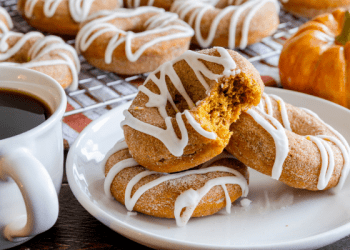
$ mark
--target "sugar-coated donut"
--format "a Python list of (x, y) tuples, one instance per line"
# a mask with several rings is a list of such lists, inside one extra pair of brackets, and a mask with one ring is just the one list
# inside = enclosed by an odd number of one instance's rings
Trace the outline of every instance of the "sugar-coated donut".
[[(227, 47), (231, 49), (238, 47), (242, 49), (251, 44), (258, 42), (275, 32), (279, 23), (279, 16), (278, 18), (279, 6), (277, 0), (242, 0), (208, 1), (194, 0), (190, 1), (184, 0), (176, 0), (171, 7), (172, 12), (178, 13), (181, 19), (185, 20), (195, 31), (195, 35), (192, 40), (192, 42), (204, 48), (211, 46), (218, 46)], [(218, 5), (215, 8), (214, 4)]]
[(131, 8), (136, 8), (142, 6), (152, 6), (165, 9), (165, 10), (169, 11), (172, 4), (175, 0), (123, 0), (124, 6), (124, 7)]
[(109, 152), (102, 163), (106, 177), (104, 185), (105, 192), (108, 197), (113, 198), (125, 205), (129, 211), (135, 211), (152, 216), (166, 218), (175, 218), (178, 226), (184, 226), (191, 217), (200, 217), (214, 214), (226, 206), (227, 212), (230, 212), (231, 203), (242, 196), (245, 197), (248, 193), (248, 172), (247, 167), (231, 156), (227, 153), (223, 153), (210, 161), (194, 169), (177, 173), (167, 174), (150, 171), (139, 165), (131, 156), (128, 151), (126, 143), (123, 141), (117, 143)]
[(339, 190), (343, 185), (349, 171), (349, 157), (350, 149), (348, 144), (342, 135), (330, 126), (322, 121), (316, 114), (309, 110), (295, 107), (286, 103), (279, 96), (263, 94), (263, 98), (258, 107), (254, 107), (246, 112), (242, 113), (239, 120), (231, 125), (232, 136), (226, 150), (248, 166), (275, 179), (279, 180), (292, 187), (311, 190), (325, 190), (334, 187)]
[(41, 72), (50, 76), (60, 83), (63, 88), (69, 87), (72, 90), (76, 89), (78, 85), (78, 73), (80, 69), (80, 61), (74, 48), (63, 41), (60, 37), (54, 36), (45, 36), (39, 32), (30, 32), (26, 34), (10, 31), (7, 29), (12, 27), (11, 19), (5, 18), (8, 22), (4, 23), (1, 18), (3, 12), (0, 8), (0, 65), (9, 65), (17, 67), (23, 67), (32, 69)]
[(128, 110), (124, 111), (125, 119), (121, 124), (124, 130), (125, 140), (134, 159), (141, 165), (151, 170), (162, 172), (176, 172), (191, 168), (207, 161), (222, 152), (229, 140), (230, 136), (229, 125), (237, 119), (241, 111), (259, 103), (264, 86), (259, 74), (255, 68), (244, 58), (236, 52), (218, 47), (197, 52), (189, 51), (172, 61), (166, 63), (150, 74), (143, 85), (139, 87), (139, 91)]
[(308, 18), (312, 18), (325, 13), (330, 13), (339, 8), (343, 8), (349, 10), (350, 10), (350, 0), (295, 0), (280, 0), (284, 9), (289, 12), (298, 16), (306, 17)]
[(2, 7), (0, 5), (0, 33), (3, 33), (8, 31), (12, 29), (13, 27), (13, 23), (11, 18), (7, 11)]
[(53, 34), (75, 36), (79, 29), (79, 25), (88, 15), (101, 10), (111, 10), (119, 8), (120, 4), (118, 0), (102, 0), (104, 1), (96, 0), (18, 0), (17, 4), (17, 8), (29, 25), (41, 31)]
[(76, 48), (86, 59), (91, 64), (101, 69), (125, 75), (130, 75), (149, 72), (154, 70), (160, 65), (180, 55), (188, 49), (190, 41), (193, 35), (193, 30), (174, 13), (165, 12), (163, 9), (152, 7), (140, 7), (136, 9), (122, 9), (112, 12), (104, 11), (91, 16), (83, 25), (76, 38)]

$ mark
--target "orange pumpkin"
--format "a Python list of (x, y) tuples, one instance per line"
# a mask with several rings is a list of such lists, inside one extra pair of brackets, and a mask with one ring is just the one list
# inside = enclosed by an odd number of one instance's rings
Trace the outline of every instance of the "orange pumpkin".
[(350, 42), (346, 42), (345, 45), (338, 43), (336, 37), (342, 33), (343, 25), (345, 29), (348, 25), (344, 25), (345, 17), (345, 11), (340, 9), (328, 14), (321, 15), (308, 22), (301, 26), (297, 32), (289, 39), (285, 43), (281, 52), (279, 63), (279, 70), (281, 82), (284, 88), (315, 95), (334, 102), (346, 107), (350, 108)]

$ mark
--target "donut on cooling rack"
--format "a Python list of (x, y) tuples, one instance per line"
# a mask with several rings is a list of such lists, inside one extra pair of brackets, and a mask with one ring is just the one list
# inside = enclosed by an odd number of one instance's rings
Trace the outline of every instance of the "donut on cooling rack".
[[(80, 69), (80, 63), (76, 52), (73, 47), (67, 44), (60, 38), (56, 36), (45, 36), (38, 32), (30, 32), (26, 34), (19, 33), (7, 30), (12, 27), (11, 19), (5, 23), (0, 19), (0, 65), (8, 65), (29, 68), (41, 72), (50, 76), (60, 83), (63, 88), (69, 87), (72, 90), (76, 89), (78, 84), (78, 73)], [(3, 14), (3, 11), (0, 10), (0, 18)]]
[(175, 0), (123, 0), (124, 7), (129, 8), (136, 8), (142, 6), (152, 6), (165, 9), (165, 10), (169, 11), (172, 4)]
[(75, 36), (78, 33), (79, 25), (88, 15), (98, 11), (107, 9), (110, 10), (120, 7), (118, 0), (105, 0), (101, 1), (95, 0), (18, 0), (17, 8), (29, 25), (41, 31), (59, 35)]
[(191, 217), (200, 217), (214, 214), (226, 206), (227, 212), (230, 212), (231, 203), (240, 197), (248, 195), (248, 172), (247, 167), (231, 156), (227, 153), (223, 153), (210, 161), (199, 166), (195, 169), (184, 171), (179, 173), (167, 174), (150, 171), (140, 165), (133, 159), (128, 150), (125, 141), (118, 143), (110, 150), (102, 164), (106, 177), (104, 185), (105, 192), (108, 197), (114, 198), (119, 202), (125, 205), (129, 211), (135, 211), (152, 216), (164, 218), (175, 218), (178, 226), (184, 226)]
[[(265, 37), (270, 35), (277, 30), (279, 22), (278, 11), (279, 13), (279, 6), (277, 0), (235, 0), (217, 1), (209, 0), (205, 1), (197, 0), (190, 1), (184, 0), (177, 0), (172, 4), (171, 11), (177, 13), (179, 17), (191, 25), (195, 32), (192, 42), (204, 48), (211, 46), (220, 46), (227, 47), (231, 49), (238, 47), (242, 49), (249, 45), (260, 41)], [(214, 7), (215, 3), (218, 7)]]
[(13, 28), (13, 23), (10, 16), (6, 10), (2, 7), (0, 5), (0, 34), (8, 31)]
[(236, 52), (218, 47), (197, 52), (188, 51), (172, 61), (166, 63), (150, 74), (143, 85), (139, 87), (139, 91), (128, 110), (124, 111), (125, 119), (121, 124), (124, 130), (125, 139), (131, 154), (138, 163), (147, 168), (159, 172), (176, 172), (188, 169), (205, 162), (221, 153), (229, 141), (230, 136), (229, 127), (231, 123), (237, 119), (241, 111), (259, 103), (264, 86), (260, 76), (257, 71), (249, 62)]
[(159, 65), (180, 55), (188, 49), (191, 37), (193, 36), (193, 30), (186, 23), (179, 19), (176, 14), (166, 12), (162, 9), (153, 7), (140, 7), (136, 9), (122, 9), (111, 12), (101, 12), (91, 16), (83, 25), (76, 38), (76, 48), (86, 59), (91, 64), (103, 70), (111, 71), (123, 75), (131, 75), (149, 72), (155, 70)]
[(350, 10), (350, 0), (319, 0), (315, 1), (309, 0), (280, 0), (281, 3), (284, 9), (289, 12), (295, 15), (303, 17), (312, 18), (325, 13), (331, 13), (337, 9), (339, 8), (343, 8), (349, 10)]
[(232, 136), (226, 150), (249, 167), (283, 182), (292, 187), (311, 190), (324, 190), (335, 187), (339, 190), (344, 183), (349, 171), (349, 157), (350, 149), (348, 144), (341, 134), (325, 123), (314, 113), (309, 110), (295, 107), (286, 103), (278, 96), (263, 94), (262, 100), (258, 106), (242, 113), (239, 120), (231, 125)]

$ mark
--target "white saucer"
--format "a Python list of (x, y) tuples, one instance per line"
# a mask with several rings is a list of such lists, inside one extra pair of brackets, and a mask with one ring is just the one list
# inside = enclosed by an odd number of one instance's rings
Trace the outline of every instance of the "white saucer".
[[(171, 219), (161, 219), (139, 214), (131, 214), (119, 203), (106, 197), (103, 191), (104, 174), (102, 168), (98, 164), (104, 157), (106, 153), (123, 135), (120, 123), (124, 118), (121, 112), (131, 104), (127, 103), (112, 110), (93, 122), (83, 130), (69, 151), (66, 167), (68, 182), (76, 198), (88, 212), (113, 230), (128, 238), (149, 247), (165, 249), (314, 249), (330, 244), (350, 234), (350, 180), (347, 181), (343, 189), (337, 196), (330, 191), (322, 192), (312, 192), (292, 188), (250, 169), (251, 176), (248, 197), (252, 202), (248, 208), (241, 207), (239, 201), (233, 204), (231, 214), (226, 214), (225, 209), (215, 215), (202, 218), (192, 218), (185, 227), (177, 227), (175, 221)], [(307, 108), (315, 112), (324, 120), (340, 132), (350, 143), (350, 111), (340, 106), (319, 98), (287, 90), (272, 88), (266, 88), (266, 92), (280, 96), (287, 102), (297, 106)]]

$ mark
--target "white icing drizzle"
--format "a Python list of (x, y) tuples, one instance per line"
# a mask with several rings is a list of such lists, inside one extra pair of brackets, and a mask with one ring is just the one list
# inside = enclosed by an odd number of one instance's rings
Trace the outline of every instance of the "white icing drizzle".
[[(272, 175), (271, 173), (272, 178), (278, 180), (282, 172), (283, 164), (285, 160), (288, 155), (289, 149), (289, 145), (287, 136), (283, 127), (274, 117), (263, 112), (260, 114), (253, 109), (248, 109), (247, 113), (273, 137), (275, 144), (275, 161), (272, 170)], [(266, 121), (269, 120), (270, 122)]]
[[(76, 49), (78, 52), (87, 50), (88, 48), (95, 39), (106, 32), (113, 32), (114, 34), (108, 43), (105, 53), (105, 63), (110, 64), (112, 60), (113, 51), (122, 44), (125, 44), (125, 53), (127, 58), (130, 62), (134, 62), (138, 60), (145, 50), (156, 44), (167, 41), (193, 36), (194, 32), (186, 23), (179, 19), (177, 15), (173, 13), (166, 12), (162, 9), (153, 7), (140, 7), (136, 9), (122, 9), (119, 11), (110, 12), (106, 11), (97, 13), (94, 15), (89, 17), (89, 20), (95, 17), (100, 16), (96, 19), (91, 21), (81, 28), (76, 37)], [(148, 20), (144, 25), (146, 30), (139, 33), (135, 33), (131, 31), (124, 31), (109, 23), (109, 21), (119, 18), (125, 19), (141, 15), (148, 13), (154, 13), (155, 15)], [(152, 40), (144, 44), (133, 53), (132, 50), (132, 44), (134, 39), (147, 36), (161, 34), (175, 29), (178, 32), (171, 32), (168, 34), (163, 36), (159, 36)], [(175, 19), (178, 22), (174, 23)]]
[(69, 9), (71, 17), (73, 18), (75, 22), (79, 23), (85, 20), (89, 13), (93, 2), (95, 1), (93, 0), (40, 0), (42, 1), (36, 0), (26, 0), (24, 9), (24, 13), (27, 18), (32, 18), (34, 9), (36, 5), (40, 2), (44, 2), (43, 11), (44, 15), (49, 18), (54, 16), (56, 12), (58, 7), (61, 3), (63, 1), (68, 1)]
[[(236, 47), (243, 49), (247, 46), (250, 23), (255, 14), (267, 3), (270, 2), (274, 3), (278, 12), (279, 10), (279, 6), (276, 0), (249, 0), (241, 4), (233, 6), (228, 6), (221, 10), (213, 20), (209, 29), (209, 33), (206, 39), (203, 38), (201, 32), (201, 27), (202, 19), (208, 10), (213, 10), (218, 1), (214, 3), (206, 3), (198, 0), (196, 1), (177, 0), (173, 4), (170, 11), (178, 13), (181, 19), (184, 19), (188, 13), (192, 11), (192, 12), (187, 22), (195, 29), (195, 36), (200, 46), (205, 48), (210, 46), (213, 42), (217, 30), (223, 18), (230, 13), (232, 14), (228, 30), (229, 35), (228, 48), (233, 49)], [(239, 45), (235, 44), (238, 21), (242, 14), (244, 12), (249, 9), (249, 11), (245, 17), (242, 26), (242, 35)], [(229, 5), (233, 3), (233, 1), (229, 1)]]
[[(213, 159), (207, 164), (200, 169), (193, 170), (189, 170), (178, 173), (169, 174), (146, 170), (133, 177), (127, 185), (125, 192), (125, 207), (131, 212), (139, 198), (148, 190), (166, 181), (180, 178), (194, 174), (204, 174), (217, 171), (231, 173), (235, 176), (220, 177), (210, 180), (201, 188), (197, 190), (189, 189), (178, 196), (175, 202), (174, 215), (178, 226), (185, 226), (190, 218), (193, 212), (202, 198), (211, 190), (211, 188), (218, 185), (222, 187), (225, 193), (226, 203), (226, 209), (228, 213), (230, 213), (231, 205), (231, 201), (225, 184), (237, 184), (241, 187), (242, 193), (242, 197), (246, 197), (248, 193), (248, 185), (246, 180), (242, 174), (236, 170), (222, 166), (207, 167), (207, 166), (218, 160), (224, 158), (234, 158), (231, 156), (220, 155)], [(108, 173), (104, 183), (104, 189), (105, 193), (109, 198), (113, 198), (111, 191), (111, 185), (113, 180), (118, 173), (124, 169), (129, 167), (138, 166), (137, 162), (131, 158), (119, 162), (112, 167)], [(141, 179), (147, 176), (153, 175), (154, 174), (162, 174), (162, 176), (142, 186), (136, 191), (132, 197), (131, 196), (132, 189)], [(105, 164), (108, 158), (114, 153), (126, 146), (125, 142), (121, 142), (116, 144), (113, 149), (110, 150), (105, 159), (101, 164)], [(182, 208), (186, 208), (183, 214), (181, 215)]]
[[(174, 69), (173, 66), (177, 61), (185, 60), (195, 73), (198, 79), (206, 90), (209, 91), (209, 87), (203, 76), (207, 77), (208, 79), (217, 81), (223, 77), (236, 74), (236, 64), (226, 49), (220, 47), (216, 48), (220, 55), (219, 57), (206, 55), (191, 51), (187, 51), (182, 55), (172, 61), (163, 64), (154, 72), (149, 75), (145, 82), (146, 83), (151, 79), (158, 87), (161, 94), (156, 94), (147, 89), (144, 85), (139, 87), (139, 91), (141, 91), (149, 97), (149, 101), (146, 103), (146, 107), (156, 107), (161, 115), (165, 120), (166, 126), (165, 130), (141, 121), (132, 116), (128, 110), (124, 111), (125, 119), (121, 124), (121, 126), (127, 125), (134, 129), (153, 136), (161, 141), (174, 156), (181, 156), (188, 142), (188, 133), (183, 120), (182, 114), (186, 115), (187, 120), (196, 131), (203, 136), (210, 139), (215, 139), (217, 135), (213, 132), (209, 132), (203, 129), (199, 124), (187, 109), (182, 113), (179, 112), (172, 99), (166, 84), (166, 75), (170, 80), (179, 92), (184, 98), (191, 109), (194, 105), (190, 99)], [(176, 120), (181, 132), (181, 139), (178, 138), (172, 125), (171, 120), (166, 111), (166, 106), (168, 100), (176, 112)], [(221, 65), (225, 68), (221, 74), (215, 74), (206, 67), (201, 60), (216, 63)], [(160, 77), (155, 76), (160, 72)]]
[[(347, 177), (349, 173), (350, 167), (350, 148), (348, 143), (344, 137), (336, 130), (331, 126), (323, 121), (317, 114), (310, 110), (305, 108), (300, 108), (302, 109), (307, 113), (312, 116), (319, 120), (321, 122), (330, 130), (335, 134), (337, 138), (333, 137), (334, 136), (317, 135), (317, 137), (328, 140), (332, 142), (338, 146), (342, 153), (343, 157), (344, 164), (342, 169), (341, 176), (337, 185), (335, 188), (335, 192), (339, 192), (343, 186)], [(319, 179), (320, 186), (324, 186), (325, 185), (327, 186), (329, 179), (324, 185), (321, 179), (321, 183)], [(333, 151), (329, 151), (327, 155), (333, 155)], [(322, 149), (323, 151), (322, 147), (318, 147), (321, 153)], [(325, 160), (327, 159), (322, 158), (322, 165)], [(326, 177), (319, 177), (323, 179)], [(322, 157), (322, 152), (321, 155)]]
[[(0, 64), (4, 65), (8, 65), (29, 68), (57, 65), (64, 65), (68, 66), (71, 72), (72, 78), (72, 82), (69, 88), (71, 90), (75, 90), (78, 85), (78, 73), (80, 70), (80, 62), (76, 52), (74, 48), (64, 42), (60, 37), (54, 36), (48, 36), (44, 37), (42, 33), (36, 32), (29, 32), (25, 34), (9, 31), (3, 34), (0, 34), (0, 61), (4, 61), (10, 58), (14, 55), (25, 45), (27, 41), (33, 38), (37, 39), (28, 52), (28, 54), (30, 61), (26, 63), (0, 62)], [(49, 54), (55, 54), (61, 57), (63, 59), (47, 60), (40, 60), (43, 56)], [(20, 38), (13, 47), (9, 48), (7, 41), (12, 37), (20, 37)], [(74, 59), (67, 55), (69, 53)]]
[[(350, 149), (349, 145), (345, 139), (340, 133), (320, 119), (318, 115), (311, 111), (305, 108), (300, 108), (321, 122), (338, 137), (322, 135), (311, 136), (311, 135), (305, 137), (311, 140), (318, 148), (320, 152), (322, 161), (320, 174), (317, 187), (320, 191), (326, 188), (332, 176), (335, 164), (334, 153), (328, 144), (328, 140), (334, 143), (342, 152), (344, 164), (339, 182), (334, 190), (339, 191), (343, 185), (350, 170)], [(260, 112), (266, 116), (270, 115), (269, 120), (272, 122), (271, 118), (273, 114), (271, 99), (272, 98), (277, 101), (281, 115), (284, 128), (292, 131), (290, 127), (290, 122), (288, 118), (288, 113), (284, 101), (279, 97), (275, 95), (268, 95), (263, 93), (262, 99), (257, 108)], [(277, 143), (274, 137), (278, 137), (273, 127), (263, 119), (261, 121), (257, 114), (253, 114), (256, 116), (252, 116), (258, 124), (259, 124), (268, 132), (273, 136), (276, 146), (276, 158), (273, 170), (280, 174), (282, 171), (282, 166), (284, 161), (288, 154), (288, 152), (280, 155), (277, 151)], [(288, 139), (285, 134), (279, 139), (286, 140), (280, 143), (288, 145)], [(275, 122), (279, 122), (275, 119), (273, 123), (276, 127)], [(276, 174), (275, 178), (280, 176)], [(265, 102), (266, 108), (264, 105)]]
[(10, 31), (8, 30), (13, 28), (13, 23), (11, 18), (7, 11), (2, 7), (0, 5), (0, 15), (2, 15), (5, 19), (9, 27), (8, 29), (7, 25), (4, 22), (0, 21), (0, 29), (2, 33), (4, 33)]

